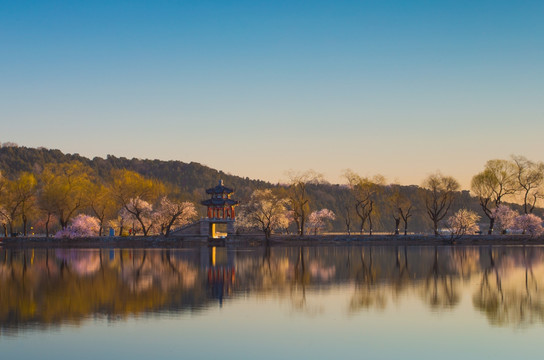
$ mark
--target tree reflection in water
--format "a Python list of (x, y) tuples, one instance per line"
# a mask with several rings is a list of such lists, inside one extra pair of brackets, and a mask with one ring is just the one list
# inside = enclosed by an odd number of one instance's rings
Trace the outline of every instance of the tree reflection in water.
[(449, 267), (450, 263), (452, 260), (450, 252), (444, 252), (439, 262), (439, 254), (438, 249), (435, 245), (431, 268), (426, 278), (424, 283), (422, 295), (426, 302), (434, 309), (452, 308), (459, 303), (460, 298), (458, 286), (458, 279), (459, 274), (453, 271)]
[(377, 272), (378, 269), (374, 267), (373, 258), (373, 248), (362, 248), (360, 251), (360, 267), (356, 270), (355, 281), (355, 291), (350, 302), (349, 309), (352, 312), (361, 309), (373, 308), (384, 309), (386, 305), (386, 298), (383, 286), (376, 286)]
[(228, 303), (238, 296), (257, 296), (287, 300), (295, 311), (313, 315), (322, 311), (311, 302), (325, 290), (345, 294), (348, 315), (364, 310), (385, 310), (390, 302), (402, 303), (404, 299), (419, 298), (432, 310), (455, 309), (465, 293), (472, 294), (473, 307), (484, 314), (493, 325), (525, 326), (535, 323), (544, 323), (544, 291), (541, 283), (544, 275), (544, 249), (537, 247), (406, 247), (326, 246), (304, 247), (269, 247), (241, 249), (228, 247), (212, 248), (205, 246), (199, 248), (179, 249), (0, 249), (0, 326), (3, 330), (68, 323), (78, 323), (89, 317), (102, 316), (113, 319), (153, 312), (176, 313), (184, 311), (204, 311), (209, 308)]
[[(485, 314), (493, 325), (507, 325), (526, 326), (536, 322), (544, 322), (544, 293), (537, 279), (542, 279), (544, 268), (542, 252), (539, 248), (525, 246), (521, 249), (517, 248), (514, 255), (501, 249), (494, 249), (490, 247), (487, 251), (488, 263), (482, 272), (480, 285), (478, 290), (473, 296), (473, 305)], [(539, 276), (535, 276), (535, 271)]]

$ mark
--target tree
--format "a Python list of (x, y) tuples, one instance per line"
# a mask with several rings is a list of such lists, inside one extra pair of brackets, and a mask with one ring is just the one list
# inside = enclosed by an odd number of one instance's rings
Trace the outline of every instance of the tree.
[(31, 173), (25, 172), (20, 175), (16, 182), (17, 186), (16, 189), (18, 196), (21, 200), (20, 214), (23, 226), (23, 235), (27, 237), (27, 228), (29, 215), (34, 213), (36, 201), (35, 197), (37, 189), (37, 180), (35, 176)]
[(133, 222), (132, 229), (133, 235), (137, 235), (135, 233), (141, 230), (146, 237), (154, 224), (153, 213), (153, 206), (148, 202), (137, 197), (137, 198), (130, 199), (122, 209), (120, 213), (121, 217), (127, 222)]
[(300, 236), (304, 236), (305, 225), (310, 209), (309, 203), (310, 199), (307, 192), (307, 186), (310, 184), (316, 184), (320, 182), (322, 176), (310, 170), (303, 173), (289, 173), (289, 201), (291, 209), (293, 212), (293, 219), (296, 224), (298, 233)]
[(57, 238), (82, 238), (96, 236), (99, 230), (100, 224), (99, 220), (95, 217), (83, 214), (80, 214), (72, 220), (70, 225), (62, 229), (54, 235)]
[(165, 191), (165, 186), (160, 181), (145, 178), (139, 174), (135, 172), (127, 170), (112, 170), (113, 182), (113, 193), (119, 205), (138, 222), (141, 226), (144, 236), (147, 236), (152, 225), (151, 214), (152, 208), (151, 203), (155, 202)]
[(55, 215), (56, 211), (56, 195), (54, 190), (53, 192), (53, 185), (54, 177), (50, 176), (50, 172), (42, 172), (39, 177), (38, 187), (37, 194), (37, 205), (42, 214), (46, 237), (49, 237), (51, 220), (54, 219), (58, 220)]
[(118, 233), (118, 236), (123, 236), (125, 228), (125, 225), (129, 219), (123, 216), (126, 212), (123, 207), (119, 212), (118, 216), (116, 218), (109, 220), (108, 225), (114, 229), (114, 231)]
[(505, 234), (507, 230), (514, 227), (516, 218), (520, 215), (511, 209), (507, 205), (502, 204), (493, 210), (493, 217), (495, 220), (495, 224), (496, 226), (502, 234)]
[(119, 207), (115, 200), (111, 184), (105, 185), (101, 183), (93, 183), (89, 188), (86, 197), (86, 202), (94, 216), (99, 220), (99, 230), (98, 235), (102, 237), (105, 221), (106, 221), (115, 217), (119, 209)]
[(308, 225), (309, 229), (313, 231), (314, 235), (317, 235), (317, 233), (323, 231), (329, 220), (335, 220), (336, 218), (335, 213), (330, 210), (325, 208), (318, 211), (315, 211), (310, 214), (308, 218)]
[(257, 228), (264, 233), (267, 240), (269, 239), (273, 231), (287, 228), (289, 225), (288, 212), (287, 207), (290, 201), (278, 197), (269, 189), (263, 190), (255, 190), (252, 194), (248, 203), (242, 206), (238, 215), (238, 220), (248, 228)]
[(484, 170), (473, 177), (471, 184), (471, 189), (479, 199), (480, 205), (484, 213), (490, 220), (488, 234), (492, 234), (495, 222), (494, 211), (502, 202), (505, 196), (514, 194), (518, 190), (517, 175), (517, 171), (513, 163), (505, 160), (489, 160), (486, 164)]
[(539, 236), (544, 233), (544, 229), (542, 225), (542, 219), (534, 214), (525, 214), (518, 216), (515, 220), (515, 226), (514, 224), (515, 229), (522, 231), (524, 234), (527, 232), (532, 236)]
[(522, 156), (513, 156), (513, 162), (515, 165), (517, 181), (522, 193), (524, 213), (527, 214), (532, 213), (538, 200), (544, 197), (544, 192), (542, 188), (544, 184), (544, 163), (541, 162), (537, 163), (533, 162)]
[(433, 224), (434, 235), (439, 235), (439, 222), (443, 220), (447, 214), (455, 198), (455, 193), (460, 187), (459, 183), (452, 176), (445, 176), (438, 172), (428, 176), (423, 182), (422, 187), (425, 189), (424, 194), (426, 211)]
[(360, 233), (363, 233), (366, 221), (368, 220), (369, 224), (369, 235), (372, 235), (373, 231), (372, 214), (375, 209), (375, 203), (377, 195), (381, 190), (385, 181), (382, 175), (377, 175), (372, 178), (362, 177), (348, 169), (344, 175), (347, 180), (355, 201), (355, 207), (356, 213), (360, 220)]
[(408, 225), (408, 221), (412, 214), (413, 207), (412, 203), (410, 199), (405, 193), (400, 185), (391, 185), (390, 188), (391, 192), (389, 200), (390, 205), (392, 208), (393, 217), (395, 221), (395, 235), (399, 235), (399, 227), (401, 218), (404, 224), (404, 235), (407, 235)]
[(155, 222), (159, 225), (161, 233), (166, 237), (169, 236), (172, 226), (180, 227), (185, 225), (198, 216), (194, 204), (187, 201), (179, 202), (170, 200), (166, 197), (162, 197), (159, 203), (158, 209), (154, 212)]
[(481, 217), (473, 211), (465, 209), (460, 209), (453, 215), (448, 218), (447, 225), (453, 238), (464, 236), (466, 234), (473, 234), (479, 230), (478, 222)]
[(339, 194), (337, 198), (340, 202), (340, 213), (346, 227), (346, 231), (348, 235), (351, 235), (353, 219), (353, 211), (355, 207), (354, 201), (349, 186), (343, 185)]
[(8, 219), (7, 212), (2, 206), (5, 193), (4, 194), (6, 184), (6, 180), (3, 176), (2, 172), (0, 170), (0, 221), (2, 224), (3, 232), (5, 237), (7, 237), (8, 233), (7, 232), (7, 223)]
[(27, 219), (27, 215), (32, 203), (35, 192), (37, 182), (35, 176), (32, 174), (27, 172), (23, 172), (14, 180), (3, 179), (4, 194), (3, 194), (2, 199), (4, 214), (3, 216), (9, 228), (9, 232), (13, 234), (14, 232), (14, 223), (20, 214), (23, 223), (24, 232), (26, 236)]
[(90, 187), (92, 170), (77, 160), (69, 163), (57, 164), (50, 164), (46, 165), (40, 177), (42, 184), (39, 193), (39, 200), (40, 208), (45, 212), (49, 214), (56, 215), (62, 228), (66, 228), (71, 218), (81, 209), (86, 205), (85, 200), (85, 195)]

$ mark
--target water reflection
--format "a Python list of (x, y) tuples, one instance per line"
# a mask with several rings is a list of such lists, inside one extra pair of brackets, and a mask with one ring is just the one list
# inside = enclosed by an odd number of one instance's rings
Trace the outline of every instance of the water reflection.
[(204, 311), (221, 306), (226, 306), (238, 296), (264, 297), (285, 299), (295, 311), (316, 312), (307, 302), (307, 294), (340, 287), (351, 289), (344, 305), (348, 315), (366, 311), (382, 311), (392, 303), (418, 299), (434, 312), (450, 311), (458, 306), (464, 294), (471, 296), (474, 311), (486, 316), (491, 325), (525, 326), (544, 322), (544, 295), (543, 291), (544, 251), (541, 247), (380, 247), (335, 246), (321, 247), (269, 247), (245, 249), (205, 246), (192, 249), (95, 249), (89, 250), (67, 249), (0, 249), (0, 323), (2, 332), (67, 323), (78, 324), (87, 317), (100, 316), (115, 319), (152, 312)]

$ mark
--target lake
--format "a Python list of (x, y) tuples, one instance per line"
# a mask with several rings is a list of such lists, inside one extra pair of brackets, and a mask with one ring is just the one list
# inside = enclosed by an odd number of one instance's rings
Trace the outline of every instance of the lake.
[(333, 358), (404, 359), (541, 359), (544, 348), (541, 344), (544, 333), (544, 248), (537, 246), (334, 246), (237, 248), (228, 246), (172, 249), (0, 249), (0, 355), (2, 359), (147, 359), (151, 358), (228, 359), (252, 358), (265, 359), (329, 359)]

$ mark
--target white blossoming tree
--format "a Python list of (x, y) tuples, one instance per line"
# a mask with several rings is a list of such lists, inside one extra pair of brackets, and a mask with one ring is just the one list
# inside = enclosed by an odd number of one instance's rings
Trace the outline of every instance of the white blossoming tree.
[(289, 224), (287, 207), (288, 203), (287, 199), (282, 199), (275, 195), (269, 188), (265, 190), (255, 190), (252, 194), (248, 203), (241, 207), (237, 220), (238, 226), (250, 229), (257, 229), (263, 232), (268, 240), (273, 232), (278, 230), (287, 228)]
[(465, 209), (460, 209), (453, 215), (448, 218), (447, 222), (447, 226), (452, 240), (458, 238), (467, 234), (473, 234), (479, 230), (478, 222), (481, 218), (478, 214), (473, 211)]
[(119, 215), (124, 219), (124, 224), (131, 224), (132, 222), (133, 235), (138, 232), (142, 230), (144, 236), (147, 236), (153, 225), (153, 208), (151, 204), (141, 198), (137, 197), (129, 200), (121, 211)]
[(153, 215), (154, 221), (160, 228), (160, 232), (165, 236), (169, 236), (170, 232), (173, 227), (180, 227), (187, 224), (197, 217), (197, 212), (193, 203), (185, 201), (181, 202), (172, 201), (166, 197), (162, 197), (156, 210)]

